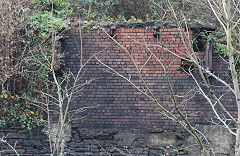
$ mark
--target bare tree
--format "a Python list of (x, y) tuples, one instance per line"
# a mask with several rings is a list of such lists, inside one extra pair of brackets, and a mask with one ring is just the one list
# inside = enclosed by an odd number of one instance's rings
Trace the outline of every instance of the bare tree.
[[(232, 46), (232, 32), (238, 32), (239, 21), (238, 17), (239, 11), (238, 7), (240, 2), (228, 1), (214, 1), (208, 0), (209, 5), (217, 19), (222, 26), (227, 37), (228, 61), (232, 77), (232, 85), (226, 82), (203, 66), (200, 61), (200, 57), (192, 48), (192, 41), (190, 32), (185, 33), (183, 30), (182, 21), (186, 22), (184, 28), (188, 31), (188, 25), (186, 20), (179, 20), (172, 6), (170, 1), (167, 1), (169, 8), (177, 22), (181, 35), (183, 45), (184, 44), (186, 52), (180, 55), (168, 49), (161, 40), (161, 30), (160, 28), (159, 42), (153, 45), (149, 45), (136, 40), (135, 39), (136, 44), (140, 44), (146, 48), (150, 55), (162, 68), (164, 72), (170, 96), (174, 105), (174, 109), (177, 113), (177, 115), (160, 103), (157, 98), (144, 79), (142, 72), (143, 67), (139, 67), (137, 62), (134, 59), (130, 52), (103, 29), (116, 44), (120, 46), (130, 59), (134, 65), (136, 72), (144, 87), (142, 88), (137, 85), (128, 77), (126, 77), (114, 69), (103, 62), (96, 55), (95, 57), (99, 62), (113, 73), (123, 78), (136, 88), (137, 90), (157, 104), (165, 115), (176, 122), (194, 138), (203, 150), (203, 155), (215, 154), (209, 142), (207, 137), (188, 120), (187, 115), (181, 107), (181, 104), (176, 99), (177, 96), (174, 92), (174, 90), (168, 76), (170, 73), (168, 70), (171, 63), (166, 62), (166, 54), (170, 54), (175, 56), (175, 58), (180, 58), (189, 62), (192, 62), (198, 70), (198, 72), (201, 77), (201, 82), (198, 81), (190, 69), (186, 71), (193, 79), (196, 85), (195, 88), (197, 92), (203, 96), (210, 105), (215, 116), (219, 121), (219, 123), (223, 126), (232, 134), (236, 136), (235, 153), (236, 155), (240, 155), (239, 140), (239, 133), (240, 117), (238, 112), (238, 119), (228, 111), (224, 103), (222, 103), (221, 99), (223, 95), (218, 95), (214, 92), (211, 84), (206, 75), (210, 75), (233, 93), (236, 98), (236, 103), (239, 111), (240, 106), (239, 102), (240, 102), (239, 84), (235, 64), (235, 53)], [(68, 91), (62, 88), (62, 83), (59, 83), (54, 72), (53, 63), (52, 61), (51, 68), (53, 73), (54, 83), (57, 84), (57, 103), (59, 110), (59, 133), (60, 138), (58, 138), (54, 147), (58, 154), (63, 154), (64, 146), (62, 146), (65, 126), (69, 105), (70, 105), (75, 86), (73, 86), (72, 94), (68, 95)], [(161, 57), (157, 56), (151, 49), (150, 47), (160, 47), (162, 55)], [(66, 111), (63, 106), (65, 98), (67, 100)], [(84, 65), (80, 61), (81, 67), (78, 74), (80, 74)], [(164, 13), (162, 12), (161, 16), (164, 21)], [(75, 79), (77, 86), (78, 75), (77, 75)], [(149, 59), (143, 64), (143, 66), (148, 63)], [(202, 88), (207, 87), (207, 91)], [(220, 112), (216, 107), (220, 107)], [(51, 57), (54, 58), (54, 53)]]
[[(75, 98), (80, 96), (83, 88), (94, 80), (92, 79), (83, 82), (82, 77), (86, 71), (85, 67), (93, 56), (87, 60), (83, 58), (83, 54), (82, 43), (79, 52), (79, 70), (75, 76), (70, 70), (67, 70), (59, 69), (60, 59), (58, 55), (56, 45), (60, 37), (66, 30), (63, 32), (57, 32), (55, 27), (54, 27), (53, 14), (54, 1), (52, 1), (52, 16), (52, 32), (46, 35), (51, 37), (39, 40), (39, 36), (35, 35), (38, 28), (31, 29), (30, 24), (29, 17), (32, 1), (24, 1), (20, 0), (14, 1), (4, 0), (0, 2), (0, 54), (0, 73), (1, 95), (4, 93), (2, 100), (6, 100), (10, 103), (14, 100), (20, 98), (27, 102), (28, 105), (38, 108), (38, 110), (44, 117), (38, 120), (46, 123), (45, 132), (48, 134), (49, 140), (50, 155), (65, 155), (65, 150), (66, 137), (70, 122), (75, 119), (75, 115), (86, 110), (98, 106), (81, 107), (74, 110), (70, 107), (74, 101)], [(7, 140), (7, 136), (1, 136), (0, 141), (5, 144), (10, 148), (18, 155), (17, 151)], [(22, 91), (29, 90), (31, 85), (35, 85), (31, 93), (32, 96), (23, 96), (19, 94)], [(31, 68), (31, 66), (35, 66), (37, 64), (45, 69), (49, 74), (41, 73), (39, 68)], [(44, 81), (36, 78), (42, 74), (45, 76)], [(25, 81), (29, 82), (28, 86), (24, 86)], [(80, 28), (79, 37), (81, 41), (81, 30)], [(2, 103), (1, 101), (0, 110), (3, 111), (2, 107)], [(61, 77), (57, 72), (61, 70)], [(40, 85), (44, 85), (44, 89), (40, 86)], [(0, 114), (2, 118), (4, 113)], [(38, 55), (35, 55), (36, 51)]]
[[(55, 62), (56, 49), (53, 47), (52, 51), (51, 72), (52, 70), (51, 76), (53, 77), (53, 81), (50, 85), (55, 85), (56, 89), (54, 93), (40, 91), (44, 96), (46, 100), (44, 104), (46, 106), (47, 116), (48, 116), (47, 121), (48, 126), (46, 130), (49, 135), (49, 140), (51, 155), (58, 155), (60, 156), (65, 154), (66, 138), (68, 132), (70, 122), (75, 119), (75, 115), (88, 109), (98, 107), (97, 105), (90, 106), (86, 107), (82, 107), (72, 110), (71, 106), (75, 98), (81, 96), (81, 92), (82, 92), (86, 85), (90, 84), (94, 79), (89, 79), (82, 83), (82, 78), (86, 71), (85, 67), (92, 58), (93, 56), (84, 62), (82, 46), (80, 47), (79, 54), (79, 62), (80, 68), (75, 76), (71, 71), (65, 71), (63, 79), (59, 79), (54, 68)], [(56, 41), (56, 36), (53, 31), (52, 38), (52, 46), (54, 47)], [(81, 38), (81, 27), (80, 29), (80, 40)], [(55, 127), (55, 130), (52, 129)], [(56, 119), (57, 116), (57, 121)]]
[[(51, 69), (51, 73), (52, 81), (46, 86), (56, 86), (56, 90), (53, 93), (48, 90), (47, 92), (41, 91), (41, 95), (45, 96), (45, 102), (41, 102), (38, 104), (44, 104), (46, 109), (47, 115), (47, 131), (49, 138), (49, 140), (51, 155), (57, 155), (61, 156), (67, 153), (65, 152), (66, 142), (66, 136), (68, 132), (69, 128), (70, 122), (75, 119), (75, 115), (88, 109), (97, 107), (99, 106), (95, 105), (84, 107), (80, 107), (73, 110), (71, 106), (74, 102), (74, 99), (82, 95), (81, 91), (82, 92), (86, 85), (89, 85), (94, 79), (94, 78), (87, 80), (83, 82), (82, 79), (86, 71), (86, 66), (89, 62), (96, 54), (94, 54), (87, 59), (83, 57), (83, 50), (82, 37), (81, 24), (79, 21), (79, 30), (80, 48), (78, 51), (79, 60), (78, 64), (80, 65), (76, 75), (72, 73), (71, 69), (65, 69), (63, 77), (59, 78), (56, 72), (56, 62), (58, 62), (57, 51), (56, 47), (55, 47), (57, 40), (61, 34), (56, 34), (55, 29), (52, 22), (51, 44), (52, 43), (51, 57), (51, 61), (47, 60)], [(52, 18), (53, 16), (53, 12), (54, 0), (52, 0)], [(79, 20), (81, 19), (79, 15)]]
[[(147, 44), (137, 40), (135, 40), (136, 44), (142, 45), (150, 54), (149, 59), (144, 63), (143, 67), (139, 67), (137, 63), (127, 48), (122, 45), (113, 37), (109, 36), (129, 57), (135, 68), (136, 72), (144, 87), (142, 88), (135, 84), (133, 80), (121, 74), (113, 68), (102, 61), (96, 56), (95, 58), (104, 66), (109, 69), (112, 73), (117, 75), (124, 79), (136, 88), (140, 92), (157, 104), (165, 115), (176, 122), (185, 130), (194, 137), (203, 150), (203, 154), (206, 155), (215, 154), (208, 141), (208, 138), (193, 125), (188, 121), (187, 114), (185, 114), (179, 103), (176, 99), (177, 96), (174, 92), (174, 90), (168, 76), (170, 74), (168, 70), (172, 63), (168, 63), (165, 57), (167, 53), (175, 56), (175, 58), (180, 58), (194, 64), (201, 78), (201, 82), (197, 79), (190, 69), (186, 71), (193, 79), (196, 85), (196, 91), (203, 96), (211, 107), (214, 114), (219, 123), (214, 123), (224, 127), (232, 134), (236, 137), (235, 148), (235, 155), (240, 155), (239, 130), (240, 117), (239, 108), (240, 99), (239, 84), (239, 80), (236, 67), (236, 56), (239, 55), (238, 47), (234, 47), (232, 42), (236, 42), (234, 45), (239, 45), (239, 39), (233, 40), (233, 33), (239, 33), (239, 1), (220, 1), (208, 0), (208, 3), (216, 18), (222, 27), (227, 39), (226, 40), (228, 62), (232, 80), (232, 84), (230, 84), (217, 75), (216, 75), (203, 65), (198, 53), (193, 50), (190, 32), (186, 33), (182, 30), (184, 29), (188, 30), (188, 24), (186, 19), (179, 19), (179, 18), (172, 6), (171, 1), (167, 1), (169, 8), (177, 22), (177, 24), (181, 33), (182, 42), (185, 47), (185, 53), (180, 54), (170, 50), (164, 44), (161, 39), (161, 28), (160, 26), (159, 38), (159, 42), (154, 45)], [(148, 85), (144, 78), (142, 71), (144, 65), (148, 63), (152, 56), (161, 66), (164, 72), (170, 95), (176, 111), (181, 118), (179, 118), (166, 107), (160, 103)], [(226, 93), (230, 92), (234, 95), (238, 110), (238, 116), (237, 118), (227, 110), (225, 103), (223, 103), (221, 99), (224, 95), (219, 95), (215, 93), (212, 85), (206, 75), (209, 75), (219, 82), (225, 87), (227, 88)], [(150, 47), (160, 47), (162, 55), (159, 57), (152, 51)], [(207, 149), (206, 145), (210, 147), (210, 152)], [(162, 20), (164, 20), (164, 13), (162, 13)], [(208, 142), (205, 146), (204, 142)], [(208, 89), (203, 89), (205, 87)]]
[[(237, 0), (230, 0), (228, 1), (224, 0), (220, 1), (208, 0), (208, 4), (209, 4), (217, 20), (221, 25), (223, 30), (226, 35), (228, 56), (228, 61), (231, 73), (233, 89), (232, 90), (235, 96), (235, 98), (238, 110), (238, 114), (237, 119), (231, 118), (231, 119), (234, 123), (235, 130), (234, 134), (236, 138), (235, 147), (235, 155), (240, 155), (240, 99), (239, 80), (238, 75), (236, 71), (236, 63), (235, 56), (239, 54), (238, 49), (235, 52), (234, 49), (238, 48), (233, 46), (233, 42), (237, 42), (237, 45), (239, 45), (239, 39), (236, 40), (238, 41), (234, 41), (233, 37), (233, 33), (235, 33), (235, 35), (239, 36), (239, 30), (240, 22), (239, 18), (240, 14), (239, 5), (240, 2)], [(229, 128), (228, 129), (231, 131)]]
[[(171, 53), (175, 58), (179, 58), (194, 63), (202, 79), (200, 83), (195, 77), (191, 70), (187, 71), (196, 83), (195, 90), (203, 96), (210, 105), (216, 117), (224, 127), (228, 129), (230, 133), (236, 136), (235, 154), (240, 156), (240, 95), (238, 77), (236, 70), (235, 56), (239, 53), (237, 47), (233, 47), (233, 42), (239, 44), (239, 40), (232, 41), (232, 33), (239, 33), (239, 1), (229, 0), (230, 1), (222, 0), (207, 0), (210, 7), (223, 29), (227, 37), (228, 61), (230, 68), (232, 80), (232, 84), (229, 84), (203, 66), (197, 53), (192, 48), (192, 42), (190, 32), (186, 33), (182, 30), (182, 25), (172, 6), (170, 1), (168, 0), (169, 10), (177, 22), (181, 35), (181, 39), (185, 46), (186, 52), (180, 55), (168, 49), (161, 40), (161, 28), (159, 34), (159, 42), (151, 45), (135, 40), (136, 44), (142, 45), (150, 54), (149, 59), (140, 68), (130, 52), (103, 29), (116, 44), (120, 46), (130, 59), (136, 69), (136, 73), (144, 86), (142, 88), (135, 84), (130, 78), (123, 75), (111, 67), (107, 65), (98, 58), (97, 54), (92, 55), (88, 60), (84, 62), (82, 44), (79, 53), (79, 61), (80, 67), (76, 76), (70, 71), (65, 71), (65, 76), (61, 78), (57, 76), (55, 67), (56, 57), (56, 51), (55, 46), (59, 33), (57, 36), (52, 23), (51, 52), (51, 60), (45, 59), (47, 66), (51, 72), (52, 80), (45, 83), (48, 87), (48, 91), (36, 90), (42, 98), (40, 99), (28, 99), (31, 103), (40, 107), (47, 113), (47, 127), (46, 129), (49, 134), (49, 142), (52, 155), (64, 155), (66, 130), (70, 122), (76, 114), (85, 110), (96, 106), (86, 107), (71, 111), (70, 107), (74, 100), (84, 88), (84, 86), (89, 84), (93, 79), (87, 81), (83, 83), (80, 81), (85, 72), (85, 68), (90, 59), (94, 57), (104, 66), (109, 69), (112, 73), (121, 77), (134, 86), (137, 90), (157, 104), (165, 115), (176, 122), (195, 139), (202, 149), (204, 155), (211, 155), (204, 142), (207, 142), (207, 146), (210, 146), (208, 140), (188, 119), (181, 107), (181, 103), (176, 100), (176, 95), (169, 79), (169, 67), (174, 60), (174, 58), (169, 64), (166, 60), (166, 55)], [(7, 11), (0, 14), (0, 18), (4, 22), (0, 22), (1, 32), (0, 52), (2, 53), (1, 66), (1, 82), (2, 88), (8, 88), (4, 84), (12, 75), (21, 73), (22, 65), (24, 60), (33, 59), (41, 63), (37, 58), (24, 55), (25, 50), (33, 51), (28, 43), (24, 43), (25, 35), (20, 42), (26, 45), (21, 47), (20, 52), (21, 57), (15, 58), (18, 48), (14, 49), (14, 45), (11, 45), (14, 33), (14, 28), (5, 30), (11, 23), (10, 19), (17, 18), (11, 14), (6, 14)], [(164, 72), (165, 77), (171, 98), (174, 106), (174, 110), (170, 110), (161, 104), (154, 93), (150, 88), (144, 78), (142, 71), (143, 67), (147, 64), (152, 57), (161, 67)], [(213, 92), (211, 84), (206, 76), (206, 74), (211, 76), (218, 81), (234, 94), (238, 110), (238, 118), (228, 112), (221, 100), (221, 96), (217, 95)], [(161, 57), (157, 56), (149, 47), (161, 47)], [(52, 115), (57, 115), (57, 128), (53, 136), (52, 127), (56, 126), (52, 120)], [(16, 5), (17, 13), (21, 14), (26, 9), (19, 7), (23, 5), (19, 0), (20, 6)], [(5, 8), (13, 10), (11, 7), (5, 7), (7, 1), (1, 1), (0, 6), (3, 11)], [(40, 54), (45, 58), (48, 58), (41, 43), (38, 47), (44, 52)], [(218, 112), (217, 104), (226, 117)], [(52, 86), (56, 86), (55, 92), (50, 91)], [(24, 21), (26, 17), (19, 18), (20, 23)], [(164, 13), (162, 9), (161, 16), (164, 21)], [(202, 84), (207, 88), (207, 92), (203, 88)], [(7, 143), (5, 139), (1, 139), (2, 142)], [(81, 27), (79, 37), (81, 40)], [(54, 1), (52, 0), (52, 12)], [(188, 26), (186, 21), (186, 28), (188, 31)], [(177, 115), (172, 112), (177, 111)], [(7, 67), (11, 70), (6, 70)], [(13, 150), (12, 146), (8, 144)], [(9, 59), (14, 58), (14, 60)]]

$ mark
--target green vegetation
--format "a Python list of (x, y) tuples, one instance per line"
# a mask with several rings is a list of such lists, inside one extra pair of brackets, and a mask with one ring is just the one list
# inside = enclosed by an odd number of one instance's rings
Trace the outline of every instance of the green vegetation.
[[(209, 42), (211, 42), (213, 46), (213, 53), (216, 54), (222, 55), (223, 57), (227, 57), (228, 55), (227, 45), (226, 40), (226, 35), (223, 33), (218, 31), (214, 32), (209, 32), (203, 31), (205, 32), (195, 33), (193, 35), (193, 47), (194, 51), (204, 51), (206, 47), (206, 43)], [(235, 53), (236, 69), (237, 72), (240, 77), (240, 60), (238, 56), (239, 52), (239, 49), (238, 40), (237, 36), (233, 34), (232, 38), (233, 44), (232, 48), (234, 53)]]
[[(103, 22), (101, 21), (115, 21), (124, 22), (128, 21), (132, 22), (137, 21), (143, 21), (160, 20), (161, 11), (162, 10), (158, 8), (162, 8), (165, 15), (165, 20), (169, 20), (174, 19), (171, 13), (168, 8), (167, 2), (164, 0), (152, 0), (148, 1), (144, 0), (70, 0), (72, 5), (71, 6), (74, 10), (72, 16), (78, 18), (80, 13), (81, 19), (89, 21), (92, 20)], [(186, 18), (195, 19), (202, 19), (206, 17), (205, 8), (201, 8), (200, 6), (196, 7), (196, 2), (192, 1), (187, 2), (176, 0), (170, 0), (175, 10), (178, 11), (179, 15), (184, 14)], [(196, 10), (197, 11), (201, 12), (202, 17), (200, 17), (200, 14), (195, 14)], [(200, 2), (203, 3), (205, 2)]]
[[(56, 86), (52, 84), (49, 77), (52, 71), (49, 62), (51, 62), (52, 56), (51, 52), (53, 48), (50, 39), (51, 41), (52, 30), (56, 36), (62, 31), (68, 28), (71, 22), (75, 22), (80, 17), (84, 21), (83, 28), (100, 30), (101, 26), (95, 23), (100, 22), (114, 21), (123, 22), (134, 22), (156, 20), (160, 20), (161, 9), (158, 8), (161, 5), (166, 15), (164, 20), (173, 19), (171, 14), (162, 0), (153, 0), (149, 1), (143, 0), (78, 0), (74, 1), (68, 0), (55, 0), (53, 5), (51, 0), (42, 0), (24, 1), (24, 5), (17, 5), (14, 1), (6, 0), (5, 8), (14, 7), (10, 10), (6, 9), (2, 10), (2, 16), (5, 16), (4, 20), (0, 19), (0, 25), (11, 25), (0, 31), (0, 36), (6, 39), (0, 42), (6, 47), (0, 48), (0, 52), (5, 52), (8, 57), (12, 59), (8, 62), (4, 58), (0, 60), (1, 65), (7, 66), (11, 73), (5, 74), (3, 70), (1, 74), (6, 76), (1, 77), (2, 85), (0, 96), (0, 100), (1, 104), (0, 109), (1, 113), (0, 120), (0, 127), (8, 123), (15, 124), (20, 123), (21, 127), (31, 130), (31, 129), (44, 124), (44, 113), (41, 108), (46, 106), (38, 104), (36, 101), (44, 103), (44, 96), (38, 91), (42, 91), (50, 93), (54, 91)], [(207, 42), (213, 42), (214, 53), (228, 56), (226, 45), (226, 37), (221, 33), (200, 32), (199, 34), (195, 33), (193, 47), (195, 51), (203, 51)], [(174, 0), (172, 3), (176, 10), (185, 10), (192, 7), (194, 3), (178, 1)], [(237, 71), (240, 76), (240, 62), (237, 57)], [(186, 13), (186, 17), (194, 18), (190, 10)], [(234, 44), (233, 48), (237, 53), (238, 45)], [(64, 55), (61, 58), (61, 64), (64, 65)], [(232, 36), (233, 40), (237, 40), (237, 36)]]
[[(50, 88), (47, 87), (51, 86), (51, 81), (49, 81), (49, 75), (51, 75), (51, 70), (49, 62), (51, 62), (51, 52), (53, 48), (50, 40), (53, 27), (55, 35), (67, 28), (68, 28), (70, 21), (68, 17), (72, 12), (69, 1), (63, 0), (56, 0), (52, 6), (51, 0), (36, 0), (32, 1), (26, 1), (26, 7), (21, 9), (27, 11), (19, 14), (17, 6), (15, 12), (13, 12), (14, 18), (18, 18), (23, 20), (16, 21), (12, 18), (7, 19), (14, 22), (10, 23), (17, 28), (14, 32), (10, 39), (3, 42), (7, 46), (12, 38), (17, 38), (21, 42), (13, 40), (12, 43), (16, 46), (8, 45), (6, 52), (11, 52), (12, 60), (9, 62), (3, 62), (3, 64), (10, 67), (15, 66), (18, 68), (12, 70), (11, 77), (6, 77), (6, 81), (2, 84), (3, 88), (0, 94), (0, 102), (1, 104), (0, 109), (1, 113), (0, 120), (0, 126), (3, 126), (7, 124), (20, 124), (21, 127), (30, 130), (45, 123), (44, 118), (45, 111), (43, 112), (45, 106), (39, 103), (44, 103), (44, 97), (41, 93), (41, 91), (48, 92), (54, 91), (54, 87)], [(0, 35), (5, 36), (6, 31), (0, 33)], [(7, 20), (0, 23), (4, 24), (8, 22)], [(11, 6), (14, 6), (14, 2), (10, 2)], [(26, 61), (21, 61), (21, 59), (28, 60)], [(64, 64), (62, 60), (60, 64)]]
[[(52, 31), (52, 24), (53, 26), (54, 31), (58, 32), (67, 28), (70, 23), (69, 16), (72, 12), (72, 10), (70, 7), (70, 3), (65, 0), (55, 0), (53, 6), (52, 5), (51, 0), (35, 0), (31, 2), (34, 4), (30, 14), (31, 14), (29, 18), (30, 20), (30, 25), (31, 29), (35, 30), (37, 36), (41, 38), (44, 38), (49, 37)], [(53, 11), (52, 13), (52, 9), (53, 7)]]
[(6, 125), (6, 123), (15, 124), (16, 122), (20, 123), (20, 124), (22, 128), (26, 128), (27, 130), (31, 130), (31, 129), (41, 125), (44, 123), (43, 118), (43, 116), (39, 110), (35, 107), (31, 105), (25, 100), (19, 97), (20, 98), (15, 100), (13, 99), (8, 97), (8, 95), (5, 90), (3, 90), (1, 95), (0, 96), (0, 100), (2, 104), (1, 111), (2, 115), (2, 119), (0, 121), (0, 126)]

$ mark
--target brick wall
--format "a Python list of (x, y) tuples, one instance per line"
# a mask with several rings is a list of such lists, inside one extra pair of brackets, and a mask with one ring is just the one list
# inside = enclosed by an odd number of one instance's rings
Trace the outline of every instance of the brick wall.
[[(85, 61), (95, 54), (98, 59), (118, 72), (126, 77), (131, 79), (136, 86), (144, 91), (143, 83), (139, 79), (136, 69), (126, 51), (129, 51), (141, 72), (145, 81), (157, 98), (160, 104), (177, 114), (171, 101), (170, 95), (161, 64), (156, 61), (149, 51), (150, 49), (155, 56), (163, 62), (163, 51), (160, 45), (163, 43), (164, 47), (177, 54), (184, 57), (183, 53), (187, 51), (183, 42), (187, 43), (186, 40), (182, 40), (180, 31), (187, 35), (184, 29), (179, 29), (175, 28), (158, 30), (162, 32), (159, 37), (154, 37), (154, 30), (145, 28), (117, 28), (114, 32), (114, 38), (121, 46), (115, 42), (103, 31), (82, 30), (82, 43), (83, 57)], [(73, 109), (88, 106), (98, 106), (95, 108), (89, 109), (83, 113), (80, 113), (78, 117), (83, 117), (83, 119), (74, 121), (73, 124), (83, 128), (130, 128), (128, 129), (137, 128), (152, 129), (156, 128), (165, 129), (172, 129), (176, 130), (180, 127), (164, 115), (157, 105), (122, 78), (113, 73), (109, 73), (109, 69), (102, 65), (93, 57), (86, 67), (86, 71), (81, 82), (92, 79), (95, 80), (85, 88), (82, 95), (73, 101)], [(178, 104), (181, 104), (181, 109), (188, 114), (188, 119), (192, 122), (199, 124), (210, 124), (209, 121), (213, 116), (210, 106), (199, 93), (194, 90), (196, 86), (192, 78), (181, 70), (181, 59), (176, 57), (170, 53), (165, 51), (166, 64), (169, 71), (169, 78), (172, 84), (175, 94), (180, 96), (177, 97)], [(79, 29), (74, 28), (65, 34), (65, 38), (63, 43), (66, 55), (65, 58), (66, 68), (76, 74), (79, 67), (79, 56), (81, 49), (81, 42)], [(226, 63), (218, 56), (213, 55), (213, 69), (217, 75), (219, 74), (224, 80), (228, 81), (229, 77)], [(230, 111), (234, 111), (235, 108), (232, 95), (227, 92), (222, 100)], [(226, 92), (223, 86), (211, 78), (212, 85), (217, 85), (216, 90), (219, 94)], [(197, 79), (201, 82), (198, 72), (195, 69), (194, 73)]]
[[(194, 143), (192, 138), (183, 133), (178, 133), (180, 129), (178, 125), (170, 120), (162, 113), (157, 105), (143, 95), (135, 88), (122, 78), (113, 73), (109, 73), (109, 69), (103, 66), (93, 57), (86, 66), (84, 74), (79, 83), (83, 83), (87, 80), (94, 79), (93, 82), (85, 87), (82, 94), (78, 94), (76, 98), (71, 105), (71, 109), (89, 106), (98, 106), (78, 114), (71, 124), (71, 136), (66, 145), (66, 155), (81, 155), (86, 156), (93, 155), (107, 155), (106, 152), (111, 155), (126, 155), (122, 153), (129, 153), (133, 155), (147, 155), (152, 156), (160, 154), (181, 155), (199, 155), (201, 149), (194, 147), (189, 149)], [(82, 30), (82, 36), (83, 54), (84, 62), (89, 59), (92, 55), (98, 53), (96, 57), (100, 60), (126, 77), (131, 79), (136, 86), (142, 89), (143, 85), (139, 79), (134, 66), (126, 52), (123, 48), (127, 49), (133, 57), (141, 71), (146, 82), (157, 98), (159, 102), (169, 110), (174, 108), (170, 96), (162, 68), (151, 55), (145, 45), (160, 59), (163, 53), (161, 47), (157, 46), (161, 40), (154, 37), (154, 30), (150, 29), (140, 28), (129, 29), (123, 28), (115, 29), (114, 38), (123, 46), (122, 48), (111, 39), (102, 30), (99, 34), (98, 31)], [(212, 144), (216, 153), (222, 155), (231, 155), (233, 152), (233, 137), (224, 129), (209, 125), (210, 120), (213, 116), (211, 108), (201, 95), (193, 90), (196, 86), (192, 78), (180, 69), (181, 60), (166, 52), (166, 63), (169, 67), (169, 78), (172, 84), (175, 94), (178, 95), (177, 102), (181, 105), (181, 109), (188, 114), (188, 119), (193, 123), (200, 124), (199, 129), (210, 136), (209, 140)], [(47, 136), (39, 129), (35, 129), (30, 133), (18, 127), (2, 127), (0, 130), (0, 137), (7, 136), (7, 140), (11, 145), (15, 145), (18, 152), (22, 155), (49, 155), (49, 146)], [(81, 41), (78, 28), (74, 28), (67, 32), (62, 43), (62, 48), (65, 52), (66, 71), (69, 70), (75, 74), (78, 72), (81, 47)], [(180, 37), (179, 29), (163, 29), (161, 37), (166, 48), (182, 56), (186, 49)], [(219, 95), (225, 93), (221, 100), (232, 114), (237, 113), (233, 97), (221, 84), (212, 79), (210, 79), (212, 85), (215, 92)], [(213, 71), (225, 81), (229, 82), (229, 74), (227, 64), (219, 56), (213, 55)], [(0, 155), (14, 155), (13, 151), (3, 143), (0, 143)], [(201, 81), (199, 76), (197, 70), (192, 71), (198, 80)], [(204, 53), (199, 53), (200, 57), (204, 58)]]

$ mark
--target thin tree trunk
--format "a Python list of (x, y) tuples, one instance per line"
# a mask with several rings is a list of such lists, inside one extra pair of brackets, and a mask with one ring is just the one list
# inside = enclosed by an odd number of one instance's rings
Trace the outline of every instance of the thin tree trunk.
[(240, 156), (240, 93), (239, 86), (238, 77), (235, 66), (234, 53), (232, 47), (232, 40), (231, 15), (231, 1), (228, 1), (226, 4), (226, 1), (224, 0), (223, 6), (227, 4), (226, 9), (227, 7), (227, 12), (225, 16), (227, 21), (227, 34), (226, 32), (227, 38), (227, 47), (229, 54), (229, 61), (231, 74), (233, 82), (234, 90), (236, 92), (234, 92), (238, 109), (237, 129), (236, 132), (237, 136), (236, 134), (235, 150), (235, 154), (236, 156)]

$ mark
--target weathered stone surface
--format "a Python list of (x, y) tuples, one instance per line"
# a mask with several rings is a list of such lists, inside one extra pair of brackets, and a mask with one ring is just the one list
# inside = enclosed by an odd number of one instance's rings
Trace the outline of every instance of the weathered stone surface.
[(160, 156), (164, 154), (164, 150), (158, 149), (150, 149), (149, 152), (149, 156)]
[(146, 140), (144, 139), (138, 139), (134, 140), (134, 141), (131, 147), (136, 148), (143, 148), (147, 146), (146, 144)]
[(221, 126), (209, 125), (204, 125), (203, 128), (203, 133), (206, 134), (207, 137), (213, 148), (216, 154), (224, 154), (228, 155), (233, 154), (234, 145), (233, 144), (234, 137), (228, 130)]
[(78, 134), (80, 139), (94, 139), (92, 138), (96, 139), (105, 140), (109, 140), (113, 139), (114, 136), (117, 132), (117, 130), (111, 129), (106, 130), (104, 129), (98, 129), (94, 130), (94, 129), (90, 131), (87, 129), (80, 129), (79, 131), (78, 129)]
[[(129, 155), (136, 156), (160, 156), (164, 155), (173, 156), (197, 156), (201, 155), (201, 151), (195, 140), (191, 136), (187, 136), (180, 133), (174, 132), (167, 132), (159, 130), (150, 131), (146, 130), (109, 130), (105, 129), (91, 130), (89, 129), (86, 133), (78, 134), (84, 131), (79, 129), (77, 133), (72, 133), (74, 139), (74, 135), (81, 135), (80, 139), (75, 139), (71, 142), (67, 143), (66, 150), (66, 155), (73, 156), (71, 155), (88, 156), (106, 156), (104, 155), (123, 156)], [(234, 138), (230, 133), (221, 127), (212, 126), (206, 125), (198, 126), (198, 127), (208, 139), (212, 146), (215, 152), (216, 156), (229, 156), (233, 155), (234, 150), (233, 146), (233, 142)], [(16, 138), (9, 139), (9, 142), (13, 144), (18, 140), (16, 148), (23, 154), (38, 155), (49, 155), (49, 147), (46, 141), (33, 136), (29, 140), (29, 134), (21, 132), (27, 138), (22, 138), (21, 135), (20, 141)], [(6, 145), (2, 144), (1, 143), (0, 150), (9, 149)], [(93, 134), (97, 132), (94, 136), (99, 140), (91, 139), (89, 134)], [(8, 155), (12, 154), (12, 151), (7, 151), (3, 154)], [(84, 134), (88, 135), (84, 138)]]
[[(198, 128), (204, 135), (208, 140), (211, 145), (212, 148), (216, 155), (233, 155), (234, 153), (234, 145), (233, 139), (234, 141), (234, 136), (226, 129), (220, 126), (212, 125), (200, 125), (202, 126), (198, 126)], [(202, 152), (199, 146), (193, 138), (194, 137), (190, 136), (185, 139), (184, 147), (185, 146), (188, 152), (188, 154), (193, 155), (197, 155)], [(207, 145), (206, 147), (210, 146), (207, 144), (206, 144)]]
[(114, 138), (117, 142), (117, 145), (120, 146), (130, 147), (135, 139), (136, 137), (136, 133), (126, 130), (128, 131), (121, 131), (115, 135), (114, 134)]
[(149, 147), (157, 147), (174, 146), (181, 146), (179, 145), (183, 144), (183, 139), (181, 138), (177, 135), (173, 133), (165, 132), (161, 132), (159, 133), (151, 133), (146, 137), (146, 141)]
[(9, 134), (8, 132), (7, 138), (12, 139), (22, 139), (27, 137), (26, 132), (25, 134), (23, 133), (18, 133), (10, 132)]

